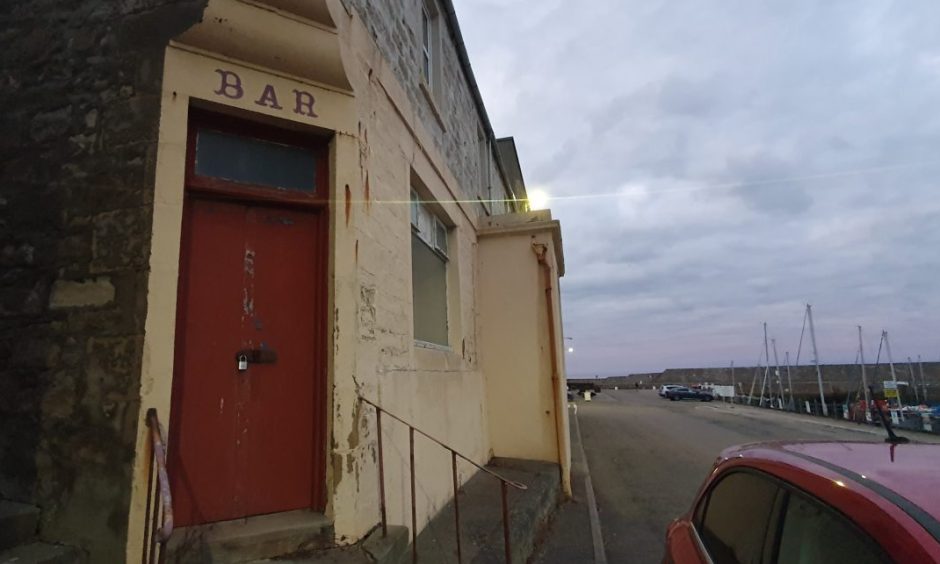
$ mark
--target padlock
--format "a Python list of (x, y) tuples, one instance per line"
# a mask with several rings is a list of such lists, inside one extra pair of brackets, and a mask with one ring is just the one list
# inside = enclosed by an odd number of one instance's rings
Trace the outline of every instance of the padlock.
[(248, 368), (248, 359), (246, 355), (243, 354), (238, 356), (237, 363), (237, 367), (239, 371), (246, 371)]

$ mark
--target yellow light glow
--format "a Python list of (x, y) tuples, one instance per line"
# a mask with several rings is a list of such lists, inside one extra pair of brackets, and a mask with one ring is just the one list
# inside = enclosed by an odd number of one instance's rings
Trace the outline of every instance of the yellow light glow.
[(546, 191), (536, 188), (528, 191), (528, 200), (530, 209), (537, 210), (546, 209), (549, 203), (550, 197)]

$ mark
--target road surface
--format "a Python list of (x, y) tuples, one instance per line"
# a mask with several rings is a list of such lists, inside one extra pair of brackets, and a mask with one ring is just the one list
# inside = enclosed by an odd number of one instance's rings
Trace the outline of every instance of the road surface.
[[(687, 510), (720, 451), (728, 446), (756, 441), (812, 439), (823, 440), (868, 440), (882, 442), (884, 437), (878, 429), (765, 410), (694, 401), (673, 402), (661, 399), (654, 391), (609, 390), (595, 397), (592, 402), (578, 401), (578, 417), (583, 445), (596, 499), (607, 562), (656, 563), (661, 562), (665, 529), (672, 519)], [(582, 536), (576, 542), (591, 543), (591, 538)]]

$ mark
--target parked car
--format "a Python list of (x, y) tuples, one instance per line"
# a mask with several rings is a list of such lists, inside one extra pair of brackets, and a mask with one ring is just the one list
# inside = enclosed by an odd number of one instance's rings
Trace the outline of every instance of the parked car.
[(664, 385), (662, 386), (661, 386), (658, 393), (660, 397), (666, 398), (666, 392), (672, 389), (679, 388), (683, 386), (675, 385)]
[(903, 563), (940, 562), (940, 484), (935, 471), (940, 465), (940, 445), (845, 442), (758, 443), (723, 450), (688, 513), (675, 520), (667, 529), (664, 563), (782, 563), (790, 564), (831, 563)]
[(696, 399), (702, 401), (712, 401), (714, 397), (711, 392), (699, 389), (693, 389), (685, 387), (675, 387), (665, 392), (665, 397), (673, 401), (676, 401), (686, 399)]

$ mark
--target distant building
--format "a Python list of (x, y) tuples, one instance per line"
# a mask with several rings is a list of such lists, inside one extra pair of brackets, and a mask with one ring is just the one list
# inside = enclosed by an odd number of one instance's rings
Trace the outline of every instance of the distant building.
[[(39, 539), (76, 547), (92, 562), (139, 561), (146, 522), (151, 446), (145, 415), (152, 408), (167, 431), (168, 467), (178, 528), (303, 508), (321, 513), (331, 521), (336, 544), (357, 542), (379, 520), (375, 413), (360, 397), (382, 406), (484, 463), (494, 455), (556, 462), (567, 490), (569, 460), (558, 280), (565, 273), (559, 224), (546, 212), (527, 212), (525, 184), (512, 138), (496, 140), (472, 73), (450, 0), (369, 1), (365, 0), (133, 0), (125, 2), (18, 3), (0, 11), (5, 49), (0, 75), (4, 133), (0, 148), (0, 498), (40, 507)], [(383, 427), (389, 521), (410, 526), (407, 431), (390, 423)], [(451, 498), (450, 456), (427, 443), (418, 444), (419, 529)], [(474, 474), (466, 464), (461, 481)]]

